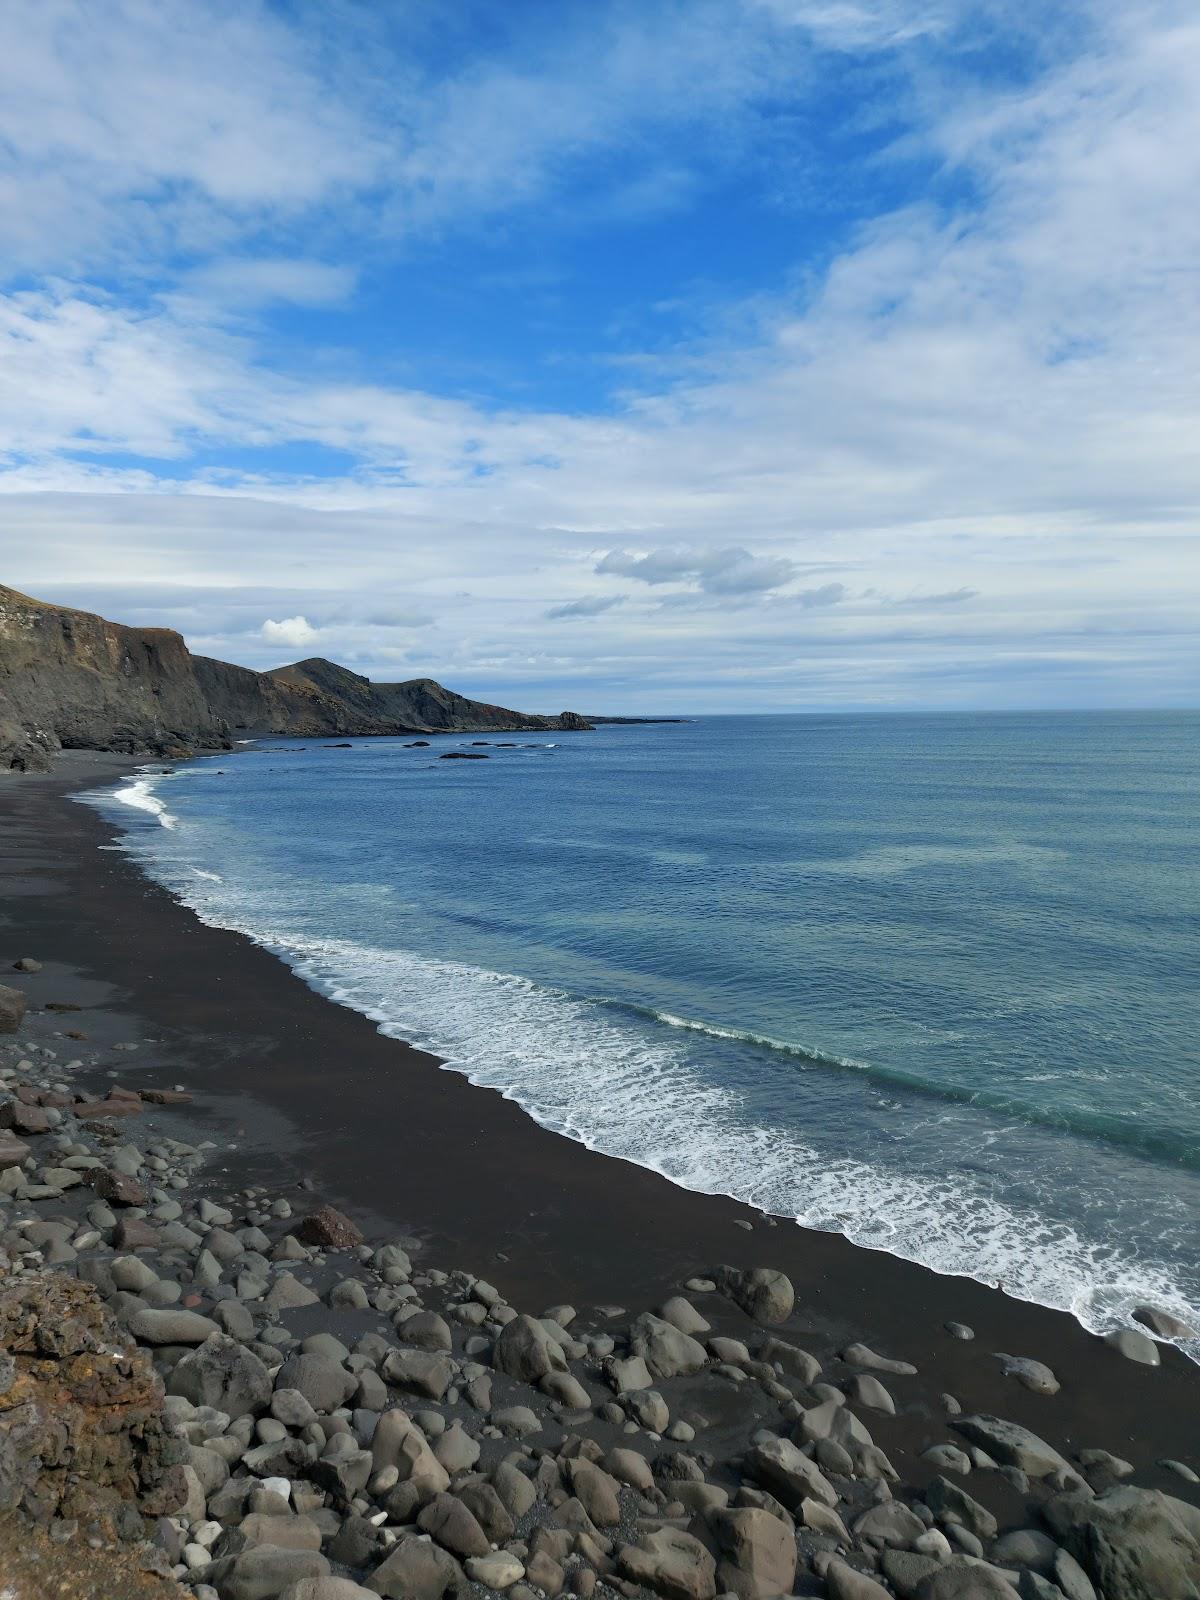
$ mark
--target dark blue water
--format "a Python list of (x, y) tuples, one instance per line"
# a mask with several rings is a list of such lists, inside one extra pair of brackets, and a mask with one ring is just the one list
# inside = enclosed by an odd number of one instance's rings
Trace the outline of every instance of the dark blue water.
[(128, 848), (208, 921), (246, 931), (296, 964), (312, 982), (518, 1101), (543, 1124), (701, 1190), (729, 1192), (781, 1215), (1075, 1312), (1091, 1327), (1109, 1327), (1147, 1300), (1200, 1319), (1200, 713), (731, 718), (489, 742), (487, 762), (439, 762), (441, 750), (471, 747), (467, 736), (413, 750), (392, 739), (287, 751), (276, 743), (126, 785), (120, 803), (102, 802), (129, 827)]

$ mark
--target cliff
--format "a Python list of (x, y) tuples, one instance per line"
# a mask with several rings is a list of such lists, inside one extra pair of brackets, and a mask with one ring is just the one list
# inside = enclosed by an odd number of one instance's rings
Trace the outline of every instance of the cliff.
[(378, 684), (318, 657), (265, 673), (191, 654), (181, 636), (171, 630), (131, 628), (86, 612), (46, 604), (0, 586), (0, 767), (42, 771), (59, 748), (89, 748), (169, 756), (228, 747), (234, 738), (273, 734), (307, 737), (533, 729), (588, 728), (588, 722), (573, 712), (551, 717), (526, 714), (460, 696), (429, 679)]

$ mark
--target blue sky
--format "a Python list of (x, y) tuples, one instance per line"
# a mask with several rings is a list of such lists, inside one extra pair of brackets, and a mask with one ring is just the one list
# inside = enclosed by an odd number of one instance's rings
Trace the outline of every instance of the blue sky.
[(434, 674), (462, 690), (534, 708), (725, 710), (1196, 704), (1198, 671), (1200, 20), (1177, 0), (1004, 5), (988, 0), (736, 0), (438, 7), (427, 3), (11, 0), (0, 27), (0, 578), (34, 594), (183, 630), (193, 648), (260, 667), (319, 652), (380, 678)]

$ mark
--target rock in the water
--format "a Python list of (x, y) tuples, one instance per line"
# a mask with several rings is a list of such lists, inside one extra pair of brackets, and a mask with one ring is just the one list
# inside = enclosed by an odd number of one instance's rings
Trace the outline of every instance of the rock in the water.
[(955, 1418), (951, 1425), (1001, 1464), (1015, 1467), (1033, 1478), (1043, 1478), (1060, 1470), (1071, 1471), (1070, 1465), (1060, 1453), (1029, 1430), (1019, 1425), (985, 1414)]
[(742, 1270), (722, 1265), (715, 1270), (713, 1279), (720, 1290), (734, 1300), (749, 1317), (764, 1325), (774, 1325), (786, 1321), (794, 1307), (794, 1289), (786, 1275), (774, 1269), (762, 1268)]
[(1134, 1309), (1133, 1318), (1160, 1338), (1173, 1340), (1194, 1337), (1195, 1331), (1189, 1324), (1170, 1313), (1158, 1308), (1144, 1306)]
[(1042, 1511), (1049, 1525), (1094, 1583), (1104, 1600), (1194, 1600), (1200, 1592), (1200, 1510), (1159, 1492), (1122, 1485), (1094, 1498), (1081, 1494), (1062, 1495), (1050, 1501)]
[(13, 1033), (18, 1030), (26, 1012), (27, 1002), (25, 994), (17, 988), (7, 985), (0, 985), (0, 1033)]
[(1155, 1366), (1160, 1365), (1161, 1359), (1157, 1344), (1147, 1335), (1131, 1329), (1120, 1329), (1105, 1336), (1105, 1342), (1129, 1360), (1142, 1365)]
[(303, 1243), (329, 1249), (353, 1248), (363, 1242), (363, 1236), (360, 1230), (350, 1219), (330, 1205), (323, 1205), (304, 1219), (293, 1231), (296, 1237)]
[(716, 1568), (712, 1555), (698, 1539), (677, 1528), (666, 1526), (642, 1534), (636, 1544), (623, 1546), (618, 1553), (618, 1567), (627, 1578), (672, 1600), (714, 1600), (716, 1593)]

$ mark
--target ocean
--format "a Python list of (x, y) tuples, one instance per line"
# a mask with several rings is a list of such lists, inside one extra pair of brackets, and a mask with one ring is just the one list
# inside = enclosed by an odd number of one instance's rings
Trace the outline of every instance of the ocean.
[[(237, 754), (148, 770), (88, 799), (121, 825), (125, 850), (209, 924), (238, 930), (279, 954), (316, 988), (518, 1103), (542, 1125), (699, 1191), (728, 1193), (773, 1214), (1073, 1313), (1092, 1330), (1109, 1330), (1149, 1303), (1200, 1323), (1200, 712), (1052, 714), (704, 717), (675, 725), (604, 726), (590, 733), (445, 736), (419, 749), (402, 740), (263, 741)], [(448, 750), (487, 754), (488, 761), (440, 761)]]

